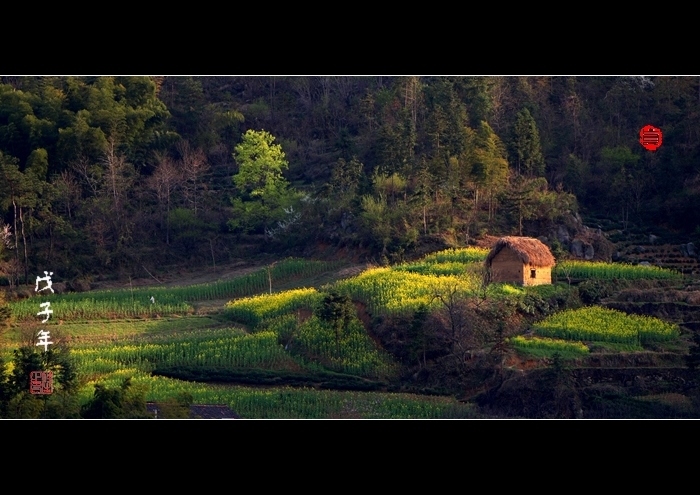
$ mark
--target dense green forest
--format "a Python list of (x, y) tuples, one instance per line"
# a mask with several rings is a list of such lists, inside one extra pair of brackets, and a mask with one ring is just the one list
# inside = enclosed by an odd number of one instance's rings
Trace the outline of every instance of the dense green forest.
[[(546, 236), (578, 214), (611, 220), (624, 232), (632, 227), (649, 234), (669, 233), (697, 242), (700, 230), (700, 79), (696, 77), (50, 77), (4, 77), (0, 81), (0, 282), (13, 286), (48, 268), (70, 281), (90, 273), (126, 277), (158, 265), (217, 264), (261, 250), (285, 252), (327, 245), (350, 248), (381, 261), (401, 261), (429, 242), (463, 246), (484, 233)], [(645, 151), (639, 143), (639, 129), (649, 123), (663, 130), (663, 146), (656, 152)]]
[[(430, 76), (0, 77), (0, 417), (152, 417), (145, 400), (164, 417), (187, 417), (190, 404), (225, 404), (243, 418), (697, 417), (700, 410), (700, 284), (700, 155), (700, 77), (520, 77)], [(491, 281), (488, 260), (497, 235), (533, 236), (545, 242), (555, 259), (551, 283), (533, 286)], [(55, 393), (38, 397), (27, 391), (31, 371), (52, 371)], [(663, 145), (652, 153), (640, 144), (640, 129), (648, 124), (663, 130)], [(34, 277), (53, 274), (56, 292), (35, 294)]]

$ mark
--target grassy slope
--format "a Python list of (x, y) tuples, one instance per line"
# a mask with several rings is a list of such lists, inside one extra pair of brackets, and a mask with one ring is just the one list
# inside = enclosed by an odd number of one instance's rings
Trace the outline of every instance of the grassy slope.
[[(244, 417), (358, 417), (412, 417), (419, 418), (442, 417), (475, 417), (473, 408), (449, 398), (422, 397), (408, 394), (391, 394), (376, 392), (324, 392), (306, 388), (268, 387), (276, 381), (269, 374), (258, 377), (258, 383), (269, 383), (264, 389), (237, 386), (197, 384), (164, 377), (154, 377), (137, 367), (126, 367), (117, 363), (109, 364), (106, 369), (116, 369), (99, 376), (83, 376), (86, 381), (81, 390), (82, 401), (89, 400), (95, 380), (114, 385), (127, 376), (132, 376), (134, 383), (148, 387), (147, 400), (159, 400), (183, 391), (191, 393), (197, 403), (226, 403)], [(193, 331), (204, 334), (211, 330), (232, 325), (219, 317), (225, 300), (208, 300), (195, 303), (195, 309), (202, 314), (167, 318), (78, 321), (59, 324), (54, 321), (42, 326), (77, 349), (119, 345), (152, 341), (155, 336), (165, 337), (156, 340), (175, 340), (178, 335)], [(300, 287), (321, 287), (353, 273), (345, 267), (339, 270), (323, 272), (306, 277), (295, 277), (282, 281), (273, 281), (273, 292)], [(352, 388), (365, 389), (375, 388), (365, 382), (352, 384), (352, 377), (333, 376), (332, 373), (317, 371), (307, 382), (302, 375), (290, 377), (289, 373), (277, 373), (279, 383), (311, 384), (317, 386), (333, 386), (333, 378)], [(36, 323), (29, 321), (14, 326), (0, 336), (1, 351), (7, 356), (13, 348), (30, 338), (38, 327)], [(241, 382), (263, 372), (242, 370)]]
[[(114, 343), (134, 339), (146, 339), (154, 334), (176, 336), (179, 332), (215, 329), (227, 325), (216, 317), (224, 300), (198, 301), (196, 308), (200, 316), (191, 316), (142, 320), (119, 320), (66, 323), (47, 329), (79, 346)], [(244, 387), (214, 387), (207, 385), (188, 385), (181, 381), (164, 378), (154, 379), (134, 369), (136, 380), (151, 385), (149, 399), (162, 398), (165, 390), (173, 391), (180, 388), (196, 391), (193, 395), (198, 402), (208, 402), (215, 396), (240, 411), (250, 411), (251, 415), (262, 414), (277, 417), (291, 417), (308, 415), (312, 417), (377, 417), (378, 409), (372, 410), (365, 407), (364, 412), (354, 413), (355, 407), (348, 404), (339, 410), (337, 406), (337, 396), (321, 395), (324, 399), (307, 399), (313, 391), (301, 389), (274, 388), (279, 397), (294, 396), (305, 397), (299, 404), (317, 401), (325, 402), (326, 406), (317, 405), (314, 411), (306, 411), (302, 405), (294, 405), (297, 399), (290, 399), (288, 404), (278, 403), (265, 413), (253, 413), (257, 405), (244, 406), (239, 397), (256, 397), (255, 393)], [(345, 269), (332, 271), (275, 283), (272, 288), (274, 292), (300, 287), (319, 287), (331, 283), (349, 271)], [(419, 414), (406, 405), (406, 416), (433, 417), (437, 415), (469, 416), (475, 413), (460, 408), (456, 403), (444, 408), (452, 408), (449, 414), (439, 407), (429, 414), (423, 408)], [(5, 353), (22, 340), (22, 327), (17, 326), (4, 333), (0, 338)], [(400, 396), (408, 404), (414, 404), (424, 399), (413, 396)], [(608, 352), (624, 351), (604, 346), (593, 346), (592, 350)], [(124, 373), (118, 373), (104, 377), (108, 380), (114, 380)], [(370, 399), (357, 399), (357, 395), (347, 395), (364, 404)], [(396, 412), (383, 411), (391, 418)], [(91, 390), (89, 386), (84, 389), (84, 395)], [(25, 328), (35, 326), (24, 324)], [(216, 389), (219, 395), (212, 395)]]

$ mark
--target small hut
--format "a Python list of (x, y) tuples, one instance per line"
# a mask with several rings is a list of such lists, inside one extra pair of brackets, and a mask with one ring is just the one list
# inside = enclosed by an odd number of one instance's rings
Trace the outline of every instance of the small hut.
[(551, 271), (556, 261), (547, 246), (536, 238), (509, 236), (498, 239), (485, 261), (489, 281), (518, 284), (526, 286), (546, 284), (551, 284)]

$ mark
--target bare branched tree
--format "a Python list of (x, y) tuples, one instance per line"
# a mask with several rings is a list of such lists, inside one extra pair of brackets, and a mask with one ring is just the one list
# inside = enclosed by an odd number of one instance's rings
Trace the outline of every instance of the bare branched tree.
[(122, 154), (117, 152), (115, 140), (110, 138), (108, 144), (103, 160), (106, 175), (103, 190), (108, 190), (112, 203), (112, 210), (118, 222), (123, 211), (127, 193), (134, 182), (135, 178), (135, 172), (132, 165), (126, 161), (126, 157)]
[(53, 180), (53, 184), (57, 191), (61, 202), (65, 208), (65, 212), (70, 220), (73, 218), (74, 210), (81, 200), (81, 189), (73, 171), (69, 170), (64, 170)]
[(100, 168), (94, 164), (85, 156), (81, 156), (75, 161), (70, 164), (71, 169), (79, 176), (92, 194), (95, 198), (99, 194), (102, 172)]
[(485, 320), (484, 316), (478, 309), (473, 300), (468, 299), (454, 286), (434, 295), (434, 299), (438, 300), (441, 304), (440, 309), (433, 314), (434, 326), (437, 336), (448, 347), (451, 354), (456, 360), (460, 367), (464, 367), (474, 356), (474, 352), (484, 346), (491, 337), (491, 325)]
[[(11, 226), (6, 224), (1, 224), (2, 228), (0, 230), (0, 274), (7, 278), (11, 288), (19, 284), (19, 278), (22, 272), (22, 268), (17, 258), (10, 256), (8, 252), (14, 248), (14, 242), (12, 239), (13, 235)], [(8, 256), (4, 256), (4, 253), (8, 253)]]
[(201, 193), (206, 187), (203, 179), (204, 175), (210, 168), (206, 155), (202, 149), (198, 148), (192, 148), (187, 141), (181, 141), (177, 146), (177, 150), (180, 155), (181, 166), (180, 167), (183, 178), (183, 192), (186, 200), (191, 206), (196, 217), (201, 201)]
[(166, 244), (170, 244), (170, 239), (169, 234), (170, 230), (169, 225), (169, 218), (171, 207), (171, 198), (176, 189), (182, 185), (183, 177), (172, 158), (166, 155), (157, 155), (156, 160), (157, 165), (154, 172), (148, 180), (147, 185), (155, 194), (164, 216), (164, 221), (166, 225)]

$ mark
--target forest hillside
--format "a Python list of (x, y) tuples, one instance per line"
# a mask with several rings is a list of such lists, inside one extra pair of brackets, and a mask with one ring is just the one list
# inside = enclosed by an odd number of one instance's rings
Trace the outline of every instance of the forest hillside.
[[(698, 243), (700, 220), (700, 79), (691, 77), (0, 77), (0, 205), (3, 241), (0, 247), (0, 283), (13, 286), (50, 267), (77, 288), (85, 278), (143, 276), (161, 266), (214, 266), (262, 252), (304, 253), (325, 245), (343, 248), (380, 263), (401, 261), (431, 249), (472, 244), (479, 236), (516, 234), (543, 238), (554, 251), (584, 255), (590, 244), (595, 258), (608, 259), (616, 253), (594, 234), (602, 229), (623, 240), (637, 234), (676, 244)], [(650, 123), (663, 130), (663, 146), (649, 153), (639, 144), (639, 129)]]
[(217, 77), (26, 77), (0, 76), (0, 418), (200, 418), (209, 405), (232, 418), (697, 418), (700, 411), (700, 77), (303, 76)]

